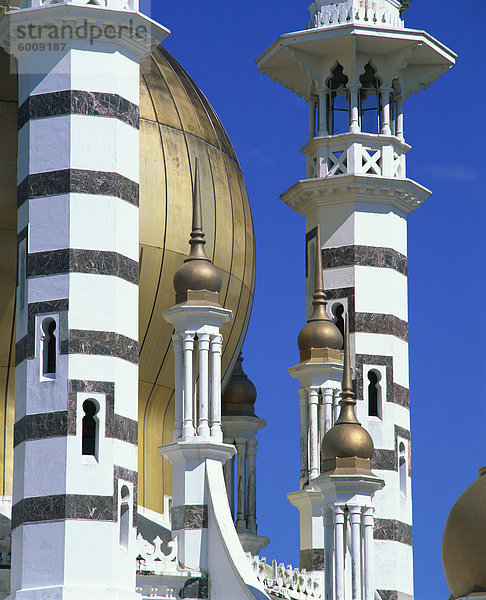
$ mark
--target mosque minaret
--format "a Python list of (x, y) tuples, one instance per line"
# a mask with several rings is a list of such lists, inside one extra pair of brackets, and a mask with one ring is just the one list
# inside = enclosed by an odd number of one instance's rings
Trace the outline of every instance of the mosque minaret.
[(400, 13), (401, 3), (397, 0), (317, 0), (310, 5), (311, 20), (307, 28), (280, 36), (256, 61), (260, 71), (306, 100), (309, 106), (309, 127), (306, 144), (302, 149), (306, 159), (306, 176), (281, 195), (282, 200), (304, 217), (308, 262), (308, 307), (314, 290), (309, 259), (319, 225), (321, 240), (316, 252), (321, 252), (329, 313), (341, 330), (344, 316), (349, 317), (351, 354), (359, 420), (372, 436), (375, 448), (372, 460), (373, 472), (386, 482), (375, 498), (375, 586), (382, 600), (411, 598), (413, 594), (411, 468), (407, 285), (407, 216), (429, 197), (429, 191), (406, 176), (406, 155), (411, 147), (405, 142), (404, 121), (404, 104), (411, 95), (428, 86), (451, 67), (455, 60), (453, 53), (425, 32), (405, 28)]

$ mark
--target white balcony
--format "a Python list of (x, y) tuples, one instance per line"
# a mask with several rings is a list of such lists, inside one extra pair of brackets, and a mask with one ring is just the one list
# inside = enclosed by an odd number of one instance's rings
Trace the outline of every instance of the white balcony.
[(406, 162), (405, 155), (411, 147), (394, 136), (375, 135), (362, 133), (346, 133), (339, 135), (313, 138), (302, 150), (306, 156), (307, 179), (336, 177), (342, 175), (367, 175), (378, 176), (390, 179), (406, 179)]

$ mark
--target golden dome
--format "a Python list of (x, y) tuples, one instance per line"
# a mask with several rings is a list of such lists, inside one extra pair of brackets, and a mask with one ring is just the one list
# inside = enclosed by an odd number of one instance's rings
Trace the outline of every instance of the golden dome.
[[(320, 234), (320, 226), (317, 224), (316, 243), (315, 272), (315, 290), (313, 304), (314, 309), (311, 317), (298, 336), (298, 345), (300, 352), (301, 361), (312, 359), (315, 354), (320, 358), (326, 361), (332, 361), (341, 362), (340, 353), (343, 343), (342, 335), (337, 327), (327, 314), (326, 307), (327, 306), (326, 297), (323, 286), (322, 264)], [(325, 352), (315, 353), (316, 350)]]
[(243, 370), (242, 363), (244, 359), (240, 353), (230, 380), (222, 397), (222, 414), (225, 416), (255, 416), (254, 406), (256, 401), (257, 393), (255, 386)]
[(454, 598), (464, 597), (473, 592), (486, 592), (486, 466), (479, 470), (479, 478), (471, 484), (459, 498), (453, 507), (447, 520), (443, 536), (442, 551), (442, 556), (444, 571), (448, 587)]
[(205, 236), (203, 229), (198, 162), (196, 157), (195, 176), (193, 198), (193, 217), (189, 257), (185, 259), (184, 264), (175, 272), (173, 280), (177, 303), (185, 302), (194, 300), (199, 302), (203, 299), (212, 303), (219, 304), (219, 294), (222, 284), (222, 278), (218, 270), (211, 262), (207, 256), (204, 247), (206, 243)]
[(344, 363), (342, 388), (340, 405), (341, 409), (339, 417), (335, 424), (323, 437), (321, 448), (321, 453), (323, 461), (341, 458), (350, 458), (371, 459), (374, 452), (374, 445), (371, 437), (367, 430), (362, 427), (356, 417), (355, 410), (355, 396), (352, 385), (350, 359), (349, 336), (349, 320), (346, 314), (344, 345)]
[[(233, 312), (233, 320), (222, 327), (224, 341), (222, 361), (223, 387), (228, 380), (246, 334), (254, 294), (255, 258), (253, 223), (245, 185), (233, 147), (218, 117), (204, 95), (174, 58), (161, 47), (142, 63), (140, 87), (140, 304), (139, 331), (140, 352), (139, 377), (139, 504), (162, 513), (164, 495), (171, 495), (171, 464), (161, 457), (157, 447), (172, 440), (174, 413), (174, 362), (171, 338), (174, 328), (162, 318), (162, 311), (174, 305), (173, 275), (187, 257), (187, 236), (191, 229), (192, 213), (192, 179), (196, 156), (199, 160), (202, 206), (205, 223), (207, 255), (223, 277), (219, 303)], [(0, 48), (0, 131), (0, 178), (2, 185), (0, 204), (2, 231), (0, 238), (0, 331), (0, 392), (3, 402), (0, 411), (0, 438), (6, 441), (0, 445), (0, 495), (12, 496), (12, 484), (15, 360), (14, 309), (16, 273), (16, 252), (17, 84), (9, 69), (9, 58)]]

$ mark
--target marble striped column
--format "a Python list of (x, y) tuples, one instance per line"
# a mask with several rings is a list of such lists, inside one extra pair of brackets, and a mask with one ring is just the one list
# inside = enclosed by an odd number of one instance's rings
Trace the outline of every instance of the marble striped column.
[[(138, 221), (139, 181), (139, 61), (144, 50), (135, 46), (115, 53), (117, 43), (76, 41), (54, 56), (19, 58), (19, 101), (18, 220), (19, 265), (16, 360), (16, 397), (13, 506), (12, 511), (12, 597), (38, 597), (40, 587), (44, 598), (134, 597), (136, 548), (138, 396)], [(77, 18), (79, 7), (60, 4), (45, 15), (43, 8), (16, 14), (25, 20)], [(112, 23), (121, 13), (97, 9), (98, 22)], [(143, 23), (145, 18), (138, 13), (130, 12), (136, 22)]]

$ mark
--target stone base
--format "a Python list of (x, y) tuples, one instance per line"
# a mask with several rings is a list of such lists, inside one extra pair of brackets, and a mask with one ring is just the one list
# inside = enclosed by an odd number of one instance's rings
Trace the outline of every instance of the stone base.
[(365, 459), (354, 457), (350, 458), (339, 458), (322, 460), (321, 467), (321, 473), (332, 474), (354, 474), (371, 475), (370, 459)]
[(269, 544), (269, 540), (266, 536), (262, 536), (246, 533), (238, 533), (238, 536), (245, 552), (250, 552), (252, 556), (258, 555), (263, 548)]

